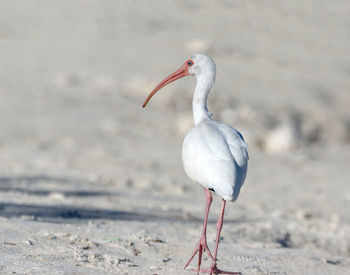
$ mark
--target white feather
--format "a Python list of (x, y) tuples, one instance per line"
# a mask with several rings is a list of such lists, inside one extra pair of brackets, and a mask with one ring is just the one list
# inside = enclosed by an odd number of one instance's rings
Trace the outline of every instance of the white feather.
[(207, 108), (207, 97), (215, 82), (216, 70), (216, 66), (213, 60), (205, 54), (196, 54), (190, 58), (193, 60), (193, 67), (188, 71), (192, 74), (196, 76), (197, 82), (193, 98), (193, 114), (195, 126), (186, 136), (183, 143), (182, 153), (183, 165), (188, 176), (194, 181), (207, 188), (212, 189), (225, 200), (235, 201), (238, 196), (245, 179), (247, 170), (247, 163), (249, 158), (247, 150), (247, 146), (242, 136), (238, 131), (231, 127), (219, 122), (211, 120), (211, 114)]
[(220, 196), (226, 200), (235, 201), (239, 195), (240, 189), (243, 184), (247, 170), (247, 163), (248, 159), (247, 146), (242, 138), (241, 134), (234, 129), (226, 125), (216, 121), (209, 120), (196, 125), (186, 136), (183, 143), (182, 153), (183, 165), (188, 176), (194, 181), (207, 188), (212, 188)]

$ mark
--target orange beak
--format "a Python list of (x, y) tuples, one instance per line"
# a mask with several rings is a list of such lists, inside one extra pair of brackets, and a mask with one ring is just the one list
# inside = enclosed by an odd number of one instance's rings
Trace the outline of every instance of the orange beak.
[(183, 66), (182, 66), (176, 71), (172, 74), (167, 77), (156, 86), (148, 96), (142, 106), (144, 108), (155, 93), (165, 86), (176, 80), (188, 75), (189, 75), (188, 69), (185, 63)]

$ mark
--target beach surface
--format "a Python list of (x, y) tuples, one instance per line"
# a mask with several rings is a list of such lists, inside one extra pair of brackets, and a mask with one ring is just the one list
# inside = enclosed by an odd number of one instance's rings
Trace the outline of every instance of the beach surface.
[[(142, 108), (143, 101), (158, 82), (178, 68), (191, 55), (198, 52), (208, 53), (215, 61), (217, 66), (216, 84), (209, 98), (208, 107), (215, 119), (231, 125), (241, 132), (248, 144), (250, 159), (246, 181), (236, 202), (227, 204), (218, 257), (218, 268), (245, 274), (350, 274), (350, 18), (350, 6), (347, 0), (329, 1), (178, 1), (99, 1), (95, 0), (61, 1), (15, 1), (3, 0), (0, 14), (0, 274), (196, 274), (183, 268), (199, 240), (204, 216), (205, 196), (202, 187), (187, 178), (182, 166), (181, 147), (184, 136), (193, 126), (191, 102), (196, 79), (188, 77), (172, 83), (154, 96), (146, 108)], [(217, 219), (222, 199), (214, 195), (207, 232), (209, 248), (214, 249)], [(201, 267), (209, 268), (211, 261), (206, 254)], [(196, 257), (190, 266), (196, 268)]]

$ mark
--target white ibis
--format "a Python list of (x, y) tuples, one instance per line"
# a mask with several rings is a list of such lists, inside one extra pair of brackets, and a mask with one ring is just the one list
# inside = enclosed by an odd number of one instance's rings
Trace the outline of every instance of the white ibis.
[[(238, 272), (229, 272), (218, 269), (216, 262), (220, 235), (223, 224), (223, 220), (226, 201), (235, 201), (240, 193), (240, 189), (244, 182), (247, 170), (247, 163), (249, 158), (247, 150), (247, 146), (241, 134), (233, 128), (225, 124), (212, 120), (212, 115), (207, 108), (207, 97), (215, 82), (216, 70), (216, 66), (213, 60), (208, 56), (204, 54), (195, 54), (182, 65), (179, 69), (159, 83), (149, 95), (143, 105), (144, 108), (153, 95), (164, 86), (178, 79), (188, 75), (193, 75), (198, 79), (194, 93), (192, 106), (195, 127), (190, 130), (183, 141), (182, 154), (182, 158), (185, 171), (189, 178), (204, 187), (206, 195), (206, 208), (202, 233), (199, 241), (192, 255), (185, 266), (186, 269), (194, 257), (198, 252), (198, 268), (192, 270), (198, 272), (221, 274), (241, 274)], [(221, 213), (218, 219), (215, 249), (214, 256), (210, 251), (207, 244), (206, 231), (209, 211), (212, 200), (211, 190), (222, 198), (222, 206)], [(210, 268), (206, 269), (200, 269), (203, 251), (207, 251), (212, 261)]]

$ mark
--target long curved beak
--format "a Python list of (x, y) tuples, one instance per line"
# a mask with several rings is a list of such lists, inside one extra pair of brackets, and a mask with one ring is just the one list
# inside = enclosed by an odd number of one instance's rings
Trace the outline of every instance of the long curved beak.
[(165, 86), (176, 80), (185, 76), (189, 75), (188, 68), (183, 65), (176, 71), (172, 74), (167, 77), (156, 86), (153, 90), (148, 96), (144, 102), (142, 107), (144, 108), (150, 100), (155, 93)]

